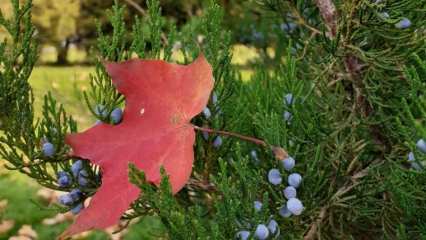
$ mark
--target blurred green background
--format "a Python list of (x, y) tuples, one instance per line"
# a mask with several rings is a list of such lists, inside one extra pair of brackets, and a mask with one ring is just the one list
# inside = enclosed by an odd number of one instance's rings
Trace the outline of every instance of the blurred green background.
[[(94, 69), (92, 65), (93, 59), (93, 48), (96, 38), (97, 23), (107, 33), (110, 27), (106, 23), (107, 10), (113, 5), (114, 0), (34, 0), (33, 19), (37, 29), (37, 37), (40, 43), (40, 57), (39, 62), (32, 74), (30, 81), (34, 91), (36, 108), (39, 114), (43, 95), (50, 91), (59, 102), (65, 105), (68, 113), (72, 114), (78, 125), (80, 131), (94, 124), (95, 120), (85, 105), (82, 92), (89, 87), (90, 74)], [(37, 184), (27, 177), (14, 172), (6, 171), (0, 158), (0, 239), (53, 239), (61, 233), (72, 220), (72, 215), (58, 215), (56, 211), (48, 210), (49, 203), (55, 201), (59, 193), (40, 188)], [(262, 55), (262, 50), (254, 42), (250, 43), (250, 36), (242, 37), (256, 22), (256, 8), (247, 8), (254, 2), (239, 0), (221, 0), (221, 4), (225, 10), (226, 28), (233, 30), (235, 39), (233, 63), (241, 68), (243, 80), (248, 80), (251, 73), (250, 65)], [(170, 21), (175, 22), (182, 27), (195, 17), (203, 14), (203, 8), (207, 1), (187, 0), (183, 1), (165, 0), (161, 2), (163, 14)], [(113, 239), (161, 239), (162, 226), (159, 220), (153, 217), (142, 218), (121, 234), (115, 235)], [(136, 15), (144, 16), (146, 7), (145, 0), (120, 0), (119, 3), (127, 6), (126, 19), (130, 24)], [(113, 236), (103, 232), (93, 232), (77, 236), (77, 239), (109, 239)], [(0, 0), (0, 8), (6, 17), (11, 16), (12, 8), (9, 0)], [(7, 37), (4, 30), (0, 28), (0, 39)], [(179, 58), (179, 54), (175, 54), (174, 58)], [(238, 25), (238, 30), (232, 27)]]

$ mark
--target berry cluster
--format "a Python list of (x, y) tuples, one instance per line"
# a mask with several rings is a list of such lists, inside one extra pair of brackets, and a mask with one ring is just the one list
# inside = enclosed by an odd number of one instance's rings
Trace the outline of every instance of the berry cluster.
[[(70, 171), (59, 171), (57, 174), (57, 185), (65, 191), (72, 189), (69, 193), (60, 196), (58, 200), (60, 204), (70, 208), (71, 213), (78, 214), (84, 207), (84, 201), (87, 197), (89, 188), (92, 188), (100, 182), (100, 174), (94, 174), (89, 166), (85, 167), (82, 160), (76, 160), (71, 166)], [(103, 105), (99, 104), (95, 107), (94, 112), (98, 118), (96, 124), (99, 124), (108, 119), (113, 124), (118, 124), (122, 121), (123, 112), (121, 108), (116, 108), (112, 110), (110, 114), (108, 114), (108, 109)], [(52, 158), (55, 154), (55, 146), (47, 140), (44, 140), (42, 147), (42, 152), (45, 157)]]
[[(282, 217), (289, 217), (292, 215), (300, 215), (304, 208), (302, 203), (297, 197), (297, 189), (300, 185), (302, 181), (302, 176), (298, 173), (290, 173), (287, 178), (287, 182), (288, 186), (284, 187), (283, 194), (287, 200), (286, 204), (285, 204), (280, 208), (279, 213)], [(269, 170), (268, 175), (268, 181), (273, 185), (277, 186), (282, 184), (283, 180), (282, 175), (279, 169), (274, 168)], [(285, 170), (290, 172), (295, 166), (295, 159), (290, 156), (280, 161), (282, 166)]]
[(82, 160), (77, 160), (72, 164), (71, 169), (71, 176), (68, 172), (62, 171), (58, 172), (57, 175), (58, 181), (57, 179), (58, 185), (62, 188), (68, 188), (74, 186), (78, 186), (73, 189), (68, 193), (60, 196), (58, 202), (63, 205), (71, 208), (71, 212), (74, 214), (78, 214), (84, 207), (85, 194), (83, 192), (85, 187), (89, 187), (89, 173), (84, 168)]
[[(289, 174), (286, 179), (287, 184), (282, 191), (284, 198), (287, 199), (278, 212), (281, 217), (287, 218), (293, 215), (300, 215), (304, 209), (302, 202), (297, 197), (297, 188), (299, 188), (302, 182), (302, 176), (298, 173), (292, 171), (295, 166), (296, 162), (294, 158), (290, 156), (288, 156), (283, 159), (279, 160), (281, 167), (277, 168), (273, 168), (268, 171), (267, 179), (269, 183), (275, 186), (280, 186), (283, 182), (283, 172), (288, 172)], [(253, 234), (255, 239), (264, 240), (271, 237), (275, 238), (279, 236), (280, 230), (277, 222), (271, 218), (267, 224), (262, 223), (257, 225)], [(247, 230), (242, 230), (236, 233), (236, 238), (244, 240), (249, 239), (251, 232)], [(288, 107), (294, 103), (294, 96), (290, 93), (284, 96), (284, 105)], [(252, 149), (250, 156), (254, 163), (258, 163), (260, 162), (256, 151)], [(254, 201), (254, 206), (255, 212), (260, 212), (263, 206), (262, 202), (258, 201)], [(288, 111), (284, 111), (284, 119), (289, 125), (293, 115)]]
[[(258, 224), (254, 230), (253, 234), (256, 239), (263, 240), (267, 239), (270, 237), (278, 237), (280, 234), (280, 230), (278, 224), (274, 219), (270, 219), (268, 223), (269, 224)], [(242, 230), (236, 233), (236, 235), (237, 239), (246, 240), (250, 238), (251, 232), (247, 230)], [(254, 204), (254, 208), (256, 212), (260, 212), (262, 210), (263, 204), (259, 201), (255, 201)]]
[[(287, 201), (279, 210), (279, 215), (285, 218), (287, 218), (293, 215), (300, 215), (304, 208), (302, 202), (297, 197), (297, 191), (296, 189), (300, 187), (302, 180), (302, 176), (298, 173), (290, 173), (287, 178), (288, 186), (285, 187), (282, 192)], [(280, 230), (277, 222), (271, 218), (267, 224), (262, 223), (257, 225), (253, 234), (255, 239), (264, 240), (270, 237), (278, 237), (280, 233)], [(273, 168), (268, 171), (267, 178), (269, 183), (275, 186), (280, 186), (283, 182), (283, 177), (279, 168)], [(282, 167), (286, 172), (291, 172), (295, 165), (295, 160), (290, 156), (280, 161)], [(247, 230), (240, 230), (236, 235), (238, 239), (244, 240), (250, 238), (251, 232)], [(262, 210), (263, 206), (262, 202), (258, 201), (254, 201), (253, 205), (255, 212), (259, 212)], [(255, 163), (259, 161), (256, 150), (252, 150), (249, 154)]]
[[(409, 152), (408, 157), (408, 161), (413, 169), (418, 170), (423, 170), (424, 168), (425, 162), (419, 163), (421, 162), (416, 161), (416, 160), (415, 156), (413, 152)], [(425, 154), (426, 152), (426, 141), (423, 139), (419, 139), (416, 144), (417, 149), (422, 153)]]
[[(99, 118), (98, 119), (96, 122), (96, 125), (100, 124), (104, 120), (108, 118), (108, 112), (107, 108), (103, 105), (101, 104), (97, 104), (94, 110), (95, 115)], [(121, 108), (114, 108), (109, 115), (109, 120), (110, 118), (111, 123), (115, 125), (120, 123), (122, 119), (123, 112)]]
[[(280, 23), (279, 26), (278, 26), (281, 31), (285, 33), (292, 33), (298, 26), (296, 22), (292, 16), (292, 15), (288, 13), (286, 19), (288, 21)], [(275, 27), (277, 26), (272, 26)]]
[[(72, 165), (71, 170), (73, 177), (67, 172), (63, 171), (59, 171), (57, 174), (57, 184), (62, 188), (68, 188), (72, 186), (75, 180), (81, 187), (87, 186), (89, 176), (86, 170), (83, 170), (83, 165), (81, 159)], [(71, 208), (70, 211), (75, 214), (77, 214), (84, 208), (83, 201), (83, 194), (81, 190), (76, 188), (67, 194), (59, 196), (58, 202), (63, 205)], [(50, 158), (55, 155), (55, 146), (46, 139), (42, 146), (42, 152), (44, 156)]]

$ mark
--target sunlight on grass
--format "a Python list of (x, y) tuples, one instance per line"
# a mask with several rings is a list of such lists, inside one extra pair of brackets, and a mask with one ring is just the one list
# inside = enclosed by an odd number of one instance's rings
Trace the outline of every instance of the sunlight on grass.
[[(83, 62), (87, 60), (87, 54), (84, 50), (80, 49), (78, 49), (75, 45), (71, 45), (69, 49), (68, 55), (68, 59), (69, 63), (79, 63)], [(55, 63), (57, 60), (57, 51), (55, 47), (51, 46), (44, 46), (41, 51), (42, 51), (39, 61), (42, 63)]]
[(90, 80), (89, 75), (95, 69), (92, 67), (83, 67), (79, 66), (73, 67), (54, 67), (42, 66), (35, 68), (31, 76), (30, 81), (33, 88), (35, 99), (35, 108), (38, 116), (39, 116), (43, 102), (43, 96), (50, 91), (59, 103), (63, 104), (68, 114), (71, 114), (78, 124), (80, 129), (84, 129), (92, 125), (96, 121), (91, 115), (84, 101), (83, 95), (83, 91), (88, 89)]

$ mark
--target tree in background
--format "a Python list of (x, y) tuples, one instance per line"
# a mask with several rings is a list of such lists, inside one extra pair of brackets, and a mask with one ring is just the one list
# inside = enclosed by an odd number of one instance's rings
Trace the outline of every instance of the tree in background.
[[(45, 0), (35, 0), (33, 3), (33, 21), (36, 27), (39, 40), (42, 46), (51, 45), (57, 49), (57, 64), (67, 64), (68, 51), (71, 43), (75, 44), (80, 48), (89, 51), (91, 46), (96, 42), (98, 26), (105, 33), (110, 33), (113, 27), (109, 24), (107, 12), (114, 5), (114, 0), (67, 0), (63, 1)], [(224, 0), (219, 2), (224, 8), (226, 28), (233, 29), (238, 39), (246, 39), (245, 41), (256, 42), (256, 39), (250, 39), (254, 27), (249, 23), (259, 19), (259, 11), (254, 8), (255, 1), (229, 0)], [(182, 26), (186, 23), (194, 16), (200, 16), (207, 5), (206, 1), (197, 0), (181, 1), (163, 0), (161, 3), (164, 20), (176, 23), (177, 26)], [(147, 3), (143, 0), (120, 0), (119, 2), (127, 7), (125, 9), (124, 20), (127, 26), (133, 25), (136, 17), (145, 18), (147, 15)], [(7, 17), (12, 11), (9, 1), (2, 1), (0, 5)], [(251, 17), (253, 12), (257, 17), (253, 20)]]
[(50, 0), (35, 0), (33, 3), (33, 21), (37, 28), (38, 37), (43, 44), (52, 44), (57, 50), (57, 64), (66, 64), (67, 62), (68, 52), (72, 39), (75, 38), (77, 32), (78, 20), (80, 16), (80, 0), (66, 0), (62, 1)]

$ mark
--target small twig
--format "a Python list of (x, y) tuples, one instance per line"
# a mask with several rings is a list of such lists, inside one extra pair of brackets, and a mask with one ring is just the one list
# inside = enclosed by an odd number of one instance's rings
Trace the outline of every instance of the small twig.
[(116, 234), (121, 232), (127, 228), (130, 224), (132, 220), (133, 219), (131, 219), (127, 220), (124, 224), (119, 224), (118, 229), (112, 232), (112, 234)]
[(252, 137), (247, 136), (236, 133), (218, 130), (211, 129), (203, 127), (199, 127), (194, 125), (192, 125), (194, 129), (199, 131), (218, 134), (220, 135), (236, 137), (237, 138), (262, 146), (270, 149), (277, 160), (282, 160), (288, 157), (289, 156), (287, 151), (281, 147), (268, 144), (266, 141)]
[(297, 19), (297, 23), (305, 27), (311, 31), (312, 31), (313, 35), (314, 36), (318, 34), (321, 34), (322, 32), (314, 27), (308, 24), (305, 19), (293, 5), (292, 3), (290, 6), (292, 13), (295, 17)]
[(188, 181), (187, 185), (192, 187), (195, 188), (200, 189), (204, 191), (210, 191), (217, 192), (218, 190), (214, 184), (207, 181), (200, 180), (192, 178)]
[(146, 16), (147, 15), (145, 10), (138, 4), (132, 0), (123, 0), (134, 8), (144, 16)]
[(318, 33), (316, 32), (312, 32), (311, 36), (307, 39), (304, 42), (304, 46), (306, 47), (304, 47), (302, 55), (297, 59), (298, 61), (303, 60), (307, 52), (307, 51), (309, 44), (312, 40)]
[(267, 147), (268, 145), (265, 141), (252, 137), (246, 136), (236, 133), (218, 130), (211, 129), (202, 127), (200, 127), (193, 125), (193, 127), (195, 130), (204, 132), (213, 133), (226, 136), (230, 136), (239, 138), (243, 140), (251, 142), (256, 144), (259, 145)]
[[(379, 164), (383, 161), (376, 161), (378, 160), (374, 161), (363, 169), (357, 172), (352, 175), (349, 182), (343, 186), (335, 193), (331, 199), (334, 200), (339, 198), (359, 185), (359, 180), (368, 175), (368, 171), (369, 171), (371, 165)], [(304, 239), (305, 240), (313, 240), (318, 233), (318, 229), (324, 220), (326, 216), (327, 212), (333, 204), (331, 204), (322, 207), (318, 216), (317, 220), (310, 225), (309, 231), (305, 234)]]
[(327, 207), (323, 206), (325, 207), (322, 207), (319, 215), (317, 220), (316, 220), (314, 224), (312, 224), (309, 230), (305, 236), (304, 235), (304, 240), (311, 240), (315, 239), (315, 235), (316, 236), (318, 232), (318, 228), (324, 219), (327, 211)]

